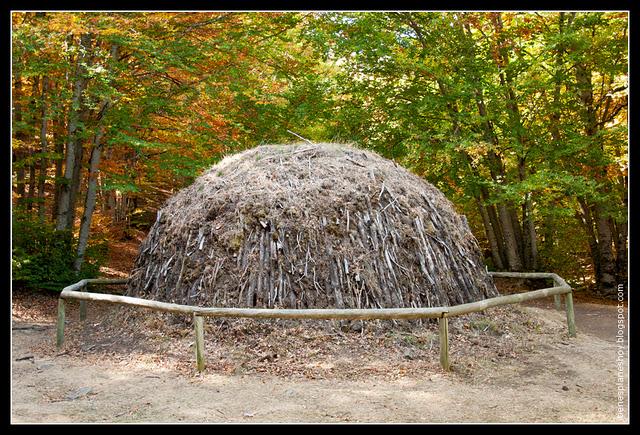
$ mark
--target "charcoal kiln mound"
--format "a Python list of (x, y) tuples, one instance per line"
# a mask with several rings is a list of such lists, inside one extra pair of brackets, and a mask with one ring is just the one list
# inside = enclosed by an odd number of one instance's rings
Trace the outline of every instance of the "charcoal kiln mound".
[(494, 297), (498, 293), (482, 262), (479, 247), (466, 221), (438, 189), (395, 163), (371, 152), (345, 144), (264, 145), (225, 158), (167, 201), (141, 247), (128, 283), (128, 295), (161, 301), (212, 307), (358, 308), (448, 306)]

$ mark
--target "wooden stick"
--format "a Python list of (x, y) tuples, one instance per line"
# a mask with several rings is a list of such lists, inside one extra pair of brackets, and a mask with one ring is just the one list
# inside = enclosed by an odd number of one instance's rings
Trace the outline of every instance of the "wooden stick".
[(557, 310), (561, 310), (561, 296), (559, 295), (554, 295), (554, 301), (555, 309)]
[(87, 316), (87, 305), (86, 301), (80, 301), (79, 311), (80, 313), (80, 319), (81, 321), (85, 321)]
[(64, 290), (61, 294), (61, 298), (96, 301), (121, 304), (134, 306), (162, 311), (213, 317), (279, 318), (288, 319), (412, 319), (440, 317), (451, 308), (445, 307), (414, 308), (364, 309), (261, 309), (239, 308), (207, 308), (153, 301), (125, 296), (102, 294)]
[(287, 129), (286, 131), (292, 134), (301, 139), (310, 144), (314, 144), (311, 141), (303, 137), (292, 131)]
[[(84, 280), (84, 285), (78, 289), (81, 291), (85, 291), (89, 284), (97, 284), (101, 285), (110, 284), (124, 284), (128, 282), (128, 279), (87, 279), (80, 281), (83, 282)], [(85, 321), (87, 317), (87, 302), (83, 300), (79, 302), (79, 313), (81, 321)]]
[(72, 291), (80, 290), (89, 284), (107, 285), (112, 284), (126, 284), (128, 281), (128, 279), (110, 279), (98, 278), (96, 279), (84, 279), (79, 281), (64, 288), (63, 291), (67, 290)]
[(495, 277), (517, 278), (522, 279), (534, 279), (545, 278), (556, 279), (560, 277), (554, 273), (544, 272), (532, 272), (528, 273), (522, 272), (499, 272), (489, 271), (488, 274)]
[[(537, 272), (531, 273), (509, 272), (488, 272), (491, 276), (498, 277), (516, 278), (533, 279), (538, 279), (549, 278), (553, 279), (555, 287), (563, 287), (570, 288), (564, 279), (554, 273)], [(554, 304), (556, 309), (559, 310), (561, 309), (561, 298), (559, 294), (554, 295)]]
[(194, 314), (193, 319), (195, 331), (195, 349), (196, 363), (198, 371), (201, 372), (205, 369), (204, 347), (204, 336), (203, 325), (204, 321), (203, 317)]
[(442, 367), (444, 371), (449, 371), (450, 367), (449, 358), (449, 352), (448, 329), (448, 317), (442, 317), (438, 318), (439, 328), (440, 352), (440, 362)]
[(96, 294), (92, 293), (66, 290), (63, 290), (60, 295), (61, 298), (114, 303), (152, 309), (161, 311), (186, 314), (190, 315), (198, 311), (198, 307), (153, 301), (149, 300), (124, 296), (105, 294)]
[(56, 345), (58, 349), (61, 348), (64, 342), (65, 313), (65, 303), (63, 298), (59, 298), (58, 303), (57, 329), (57, 336)]
[(571, 288), (562, 286), (563, 287), (554, 287), (516, 294), (491, 298), (480, 301), (449, 307), (447, 316), (451, 317), (485, 310), (492, 307), (509, 304), (522, 302), (559, 294), (563, 294), (571, 292)]
[(568, 329), (568, 335), (571, 337), (576, 337), (576, 330), (574, 310), (573, 303), (572, 293), (570, 292), (565, 294), (565, 303), (567, 319)]
[(69, 290), (80, 290), (88, 284), (100, 284), (104, 285), (115, 284), (126, 284), (129, 280), (125, 278), (114, 279), (108, 278), (95, 278), (93, 279), (83, 279), (73, 284), (69, 285), (62, 289), (62, 291)]

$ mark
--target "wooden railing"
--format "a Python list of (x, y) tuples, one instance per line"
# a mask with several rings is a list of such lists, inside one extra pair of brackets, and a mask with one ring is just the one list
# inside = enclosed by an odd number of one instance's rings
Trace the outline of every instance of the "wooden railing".
[(572, 294), (572, 289), (562, 278), (553, 273), (489, 272), (491, 276), (524, 279), (553, 279), (554, 287), (527, 292), (496, 297), (470, 303), (447, 307), (360, 309), (272, 309), (250, 308), (209, 308), (161, 302), (119, 295), (92, 293), (84, 291), (88, 285), (106, 285), (127, 283), (127, 279), (86, 279), (64, 288), (60, 295), (58, 303), (57, 334), (57, 346), (62, 347), (64, 340), (65, 310), (65, 300), (72, 299), (80, 301), (80, 320), (86, 319), (86, 301), (92, 301), (112, 303), (193, 316), (195, 339), (196, 364), (199, 371), (205, 368), (204, 351), (204, 317), (267, 318), (292, 319), (411, 319), (438, 318), (440, 339), (440, 364), (445, 371), (450, 369), (449, 355), (448, 318), (485, 310), (489, 308), (553, 296), (556, 308), (560, 309), (560, 296), (564, 295), (569, 337), (575, 337), (576, 333)]

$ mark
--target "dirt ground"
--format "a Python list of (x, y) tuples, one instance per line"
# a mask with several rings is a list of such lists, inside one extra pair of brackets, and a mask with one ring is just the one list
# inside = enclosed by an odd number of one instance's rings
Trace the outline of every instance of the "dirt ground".
[[(13, 294), (11, 423), (107, 423), (157, 422), (323, 423), (392, 422), (405, 423), (476, 422), (629, 422), (625, 404), (625, 419), (617, 419), (616, 306), (587, 303), (576, 303), (577, 338), (567, 338), (564, 312), (554, 310), (551, 301), (521, 306), (514, 305), (450, 320), (452, 372), (443, 372), (438, 365), (437, 325), (379, 327), (374, 325), (346, 331), (329, 322), (313, 326), (263, 321), (207, 322), (206, 329), (207, 369), (200, 375), (194, 369), (192, 328), (160, 315), (139, 316), (126, 309), (103, 305), (90, 305), (88, 321), (81, 325), (75, 304), (68, 304), (68, 321), (63, 349), (55, 349), (55, 298), (50, 296)], [(625, 393), (627, 360), (625, 351)]]

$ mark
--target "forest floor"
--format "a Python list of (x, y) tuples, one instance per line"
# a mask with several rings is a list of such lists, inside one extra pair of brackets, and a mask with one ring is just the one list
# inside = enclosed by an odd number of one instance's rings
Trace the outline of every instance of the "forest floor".
[(448, 422), (629, 422), (626, 407), (628, 353), (625, 349), (625, 418), (617, 417), (617, 306), (584, 301), (579, 296), (575, 305), (578, 336), (568, 338), (564, 313), (553, 309), (552, 300), (497, 308), (450, 320), (451, 372), (439, 369), (437, 325), (383, 322), (343, 325), (328, 321), (287, 321), (261, 320), (207, 321), (205, 329), (207, 368), (200, 375), (194, 367), (192, 326), (174, 316), (102, 304), (89, 304), (87, 321), (80, 323), (76, 303), (68, 303), (65, 343), (61, 350), (55, 348), (56, 296), (51, 294), (21, 291), (13, 293), (11, 416), (13, 423), (126, 423), (201, 422), (280, 423), (297, 422), (320, 423), (392, 422), (425, 423)]

